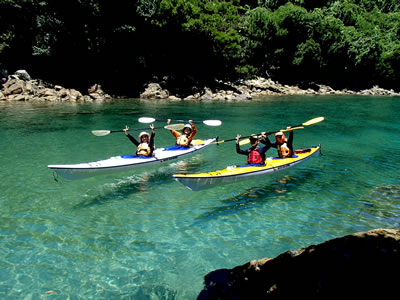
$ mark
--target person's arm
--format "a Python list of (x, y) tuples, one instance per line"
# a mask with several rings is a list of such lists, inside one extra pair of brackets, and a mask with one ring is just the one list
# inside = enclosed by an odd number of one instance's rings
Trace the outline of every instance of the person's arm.
[(152, 131), (149, 142), (149, 146), (151, 150), (151, 153), (150, 156), (154, 150), (155, 147), (154, 146), (155, 130), (155, 128), (153, 124), (149, 127), (153, 130)]
[[(175, 138), (177, 139), (181, 134), (178, 132), (172, 129), (170, 131)], [(170, 125), (171, 119), (168, 119), (167, 121), (167, 125)]]
[(241, 136), (239, 133), (236, 138), (236, 151), (238, 154), (247, 155), (248, 155), (248, 150), (241, 150), (240, 148), (239, 141)]
[(261, 138), (260, 142), (266, 145), (270, 148), (271, 147), (271, 143), (268, 137), (267, 132), (262, 132), (261, 134), (262, 140)]
[(126, 133), (125, 134), (134, 145), (135, 143), (135, 146), (138, 146), (139, 144), (139, 142), (132, 136), (128, 133), (129, 129), (130, 128), (126, 125), (125, 129), (122, 130)]
[(189, 120), (189, 124), (190, 123), (192, 127), (192, 131), (188, 138), (189, 144), (192, 141), (197, 132), (197, 128), (196, 127), (192, 120)]
[(140, 144), (133, 136), (128, 133), (127, 136), (132, 143), (136, 145), (134, 146), (138, 146)]
[(259, 151), (261, 154), (265, 156), (265, 154), (271, 147), (270, 143), (269, 145), (267, 145), (263, 147), (260, 148)]
[(270, 147), (268, 148), (276, 148), (277, 146), (276, 142), (271, 142), (267, 136), (265, 139), (266, 140), (261, 141), (262, 143), (268, 146)]
[(169, 131), (175, 136), (173, 137), (178, 138), (181, 134), (178, 132), (172, 129)]
[(289, 149), (293, 152), (291, 153), (294, 153), (293, 144), (293, 139), (294, 135), (293, 130), (290, 130), (290, 132), (287, 144)]

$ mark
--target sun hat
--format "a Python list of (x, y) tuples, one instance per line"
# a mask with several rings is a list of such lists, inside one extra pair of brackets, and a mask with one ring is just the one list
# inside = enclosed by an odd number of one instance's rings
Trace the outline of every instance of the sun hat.
[(146, 132), (141, 132), (139, 135), (139, 139), (143, 138), (142, 137), (142, 136), (147, 135), (148, 139), (150, 139), (150, 134)]

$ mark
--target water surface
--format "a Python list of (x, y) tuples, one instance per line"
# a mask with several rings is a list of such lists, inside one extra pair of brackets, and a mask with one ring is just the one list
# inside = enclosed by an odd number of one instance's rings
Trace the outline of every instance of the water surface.
[[(274, 97), (244, 102), (205, 102), (124, 100), (103, 104), (62, 104), (0, 103), (1, 188), (0, 201), (0, 299), (129, 299), (194, 299), (203, 287), (203, 278), (208, 272), (221, 268), (231, 268), (254, 259), (276, 256), (287, 250), (293, 250), (344, 235), (376, 228), (400, 228), (400, 222), (400, 98), (390, 97)], [(104, 159), (116, 155), (133, 153), (136, 149), (121, 132), (102, 137), (93, 136), (90, 131), (96, 129), (118, 130), (128, 125), (132, 128), (146, 127), (136, 121), (141, 116), (193, 120), (220, 119), (224, 123), (219, 128), (198, 124), (198, 138), (219, 137), (223, 139), (234, 138), (238, 132), (243, 135), (280, 129), (323, 115), (326, 121), (295, 132), (295, 148), (322, 144), (322, 155), (285, 173), (197, 192), (190, 191), (171, 178), (173, 173), (210, 171), (245, 162), (245, 157), (235, 153), (234, 142), (212, 146), (187, 159), (158, 166), (71, 182), (60, 177), (56, 183), (47, 164), (76, 163)], [(175, 140), (168, 130), (158, 129), (156, 135), (156, 147), (170, 146)], [(273, 156), (276, 150), (272, 149), (266, 155)]]

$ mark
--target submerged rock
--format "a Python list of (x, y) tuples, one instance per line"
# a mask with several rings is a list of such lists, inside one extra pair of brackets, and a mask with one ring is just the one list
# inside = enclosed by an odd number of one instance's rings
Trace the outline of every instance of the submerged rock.
[(288, 251), (274, 258), (268, 258), (252, 261), (232, 269), (222, 269), (211, 272), (205, 276), (205, 287), (198, 296), (199, 300), (210, 299), (325, 299), (351, 297), (357, 299), (368, 298), (384, 299), (398, 294), (398, 278), (396, 274), (400, 266), (400, 231), (389, 229), (378, 229), (346, 236), (295, 251)]

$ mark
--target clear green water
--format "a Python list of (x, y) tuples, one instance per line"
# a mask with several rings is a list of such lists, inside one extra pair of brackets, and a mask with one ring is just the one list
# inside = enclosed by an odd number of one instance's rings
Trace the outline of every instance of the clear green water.
[[(74, 105), (70, 104), (48, 105), (21, 103), (11, 105), (0, 102), (1, 191), (0, 196), (0, 299), (143, 299), (195, 299), (203, 286), (203, 277), (212, 270), (237, 266), (254, 259), (273, 257), (287, 250), (293, 250), (344, 235), (376, 228), (400, 228), (400, 99), (385, 97), (277, 97), (243, 103), (211, 103), (140, 101), (117, 101), (111, 104)], [(326, 121), (295, 132), (295, 147), (300, 148), (322, 143), (322, 155), (285, 173), (197, 192), (189, 191), (171, 177), (173, 173), (209, 171), (244, 162), (246, 157), (235, 154), (234, 143), (215, 145), (184, 161), (79, 181), (69, 181), (61, 178), (57, 184), (46, 165), (92, 161), (134, 152), (134, 147), (121, 132), (102, 137), (94, 137), (89, 131), (96, 129), (121, 129), (127, 124), (133, 127), (144, 127), (136, 121), (141, 116), (195, 120), (220, 119), (224, 125), (219, 127), (198, 126), (200, 139), (218, 135), (223, 139), (264, 131), (275, 130), (320, 116), (326, 116)], [(167, 146), (174, 142), (172, 135), (167, 130), (157, 130), (156, 146)], [(275, 155), (273, 149), (267, 155)]]

